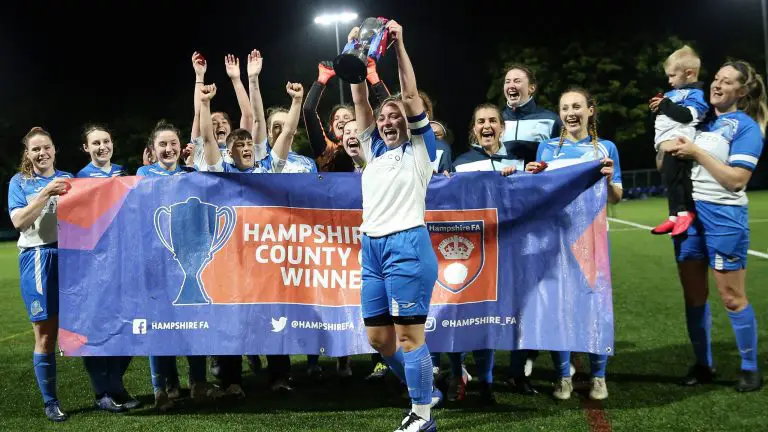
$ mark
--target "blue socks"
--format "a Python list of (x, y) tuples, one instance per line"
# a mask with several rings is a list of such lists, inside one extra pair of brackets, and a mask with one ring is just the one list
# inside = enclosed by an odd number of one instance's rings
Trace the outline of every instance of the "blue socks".
[(697, 363), (702, 366), (713, 367), (711, 344), (711, 326), (712, 322), (709, 304), (706, 303), (701, 306), (686, 306), (686, 320), (689, 337), (692, 344)]
[(207, 356), (187, 356), (188, 363), (189, 367), (189, 374), (190, 384), (206, 382), (207, 378), (207, 373), (206, 369), (207, 365)]
[(109, 369), (110, 363), (113, 359), (112, 357), (90, 356), (84, 356), (83, 361), (85, 369), (90, 379), (95, 395), (99, 397), (106, 393), (110, 392), (110, 373)]
[[(571, 363), (571, 352), (566, 351), (560, 352), (553, 351), (551, 354), (553, 364), (558, 377), (562, 378), (571, 377), (571, 371), (570, 367)], [(605, 377), (607, 365), (608, 357), (607, 355), (602, 355), (589, 353), (590, 367), (592, 377), (603, 378)]]
[(123, 383), (123, 378), (132, 359), (132, 356), (120, 356), (113, 358), (113, 362), (110, 369), (110, 379), (112, 391), (118, 393), (122, 393), (126, 391)]
[(167, 372), (168, 358), (173, 359), (173, 363), (175, 364), (175, 357), (157, 356), (149, 356), (149, 361), (151, 376), (151, 380), (154, 392), (165, 391), (167, 383)]
[(318, 365), (320, 356), (318, 355), (307, 355), (307, 366), (311, 368)]
[(591, 366), (591, 377), (603, 378), (605, 377), (608, 358), (608, 355), (602, 355), (590, 353), (589, 358)]
[(107, 367), (107, 371), (109, 379), (109, 391), (112, 396), (125, 392), (125, 389), (123, 383), (123, 377), (132, 358), (133, 357), (128, 356), (107, 357), (108, 364)]
[(728, 312), (734, 332), (738, 348), (742, 359), (741, 366), (741, 370), (752, 371), (757, 371), (757, 325), (755, 315), (751, 305), (747, 305), (747, 307), (739, 312)]
[(558, 377), (563, 378), (571, 376), (570, 367), (571, 352), (565, 351), (560, 352), (556, 351), (552, 351), (551, 355), (553, 366)]
[(449, 360), (450, 368), (451, 375), (455, 377), (461, 377), (463, 372), (462, 370), (463, 358), (462, 353), (448, 353), (447, 355)]
[[(404, 354), (402, 348), (399, 348), (394, 354), (394, 355), (390, 357), (382, 355), (383, 360), (386, 362), (392, 372), (399, 378), (401, 382), (405, 383), (406, 381), (405, 365)], [(431, 375), (431, 368), (430, 373)]]
[(428, 348), (426, 344), (412, 351), (403, 353), (403, 357), (405, 364), (405, 369), (406, 383), (408, 387), (408, 391), (414, 405), (430, 405), (432, 400), (433, 383), (432, 366), (432, 362)]
[(35, 373), (40, 391), (43, 397), (43, 400), (46, 405), (49, 403), (57, 400), (56, 393), (56, 361), (55, 354), (41, 354), (34, 352), (33, 355), (33, 364)]
[(493, 381), (494, 352), (495, 350), (474, 350), (473, 354), (477, 368), (478, 378), (481, 382), (485, 382), (491, 384)]

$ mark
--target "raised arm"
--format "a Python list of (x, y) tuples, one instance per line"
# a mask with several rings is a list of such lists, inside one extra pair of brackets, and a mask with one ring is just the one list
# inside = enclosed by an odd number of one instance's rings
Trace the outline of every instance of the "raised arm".
[(274, 147), (273, 151), (277, 157), (282, 160), (286, 160), (291, 147), (294, 136), (297, 131), (303, 96), (303, 88), (301, 84), (288, 82), (286, 86), (286, 90), (288, 94), (292, 99), (291, 106), (280, 134), (275, 141)]
[[(355, 118), (358, 124), (358, 129), (362, 131), (366, 130), (374, 121), (373, 110), (369, 102), (367, 84), (364, 80), (361, 84), (351, 84), (351, 91), (355, 112)], [(348, 43), (359, 38), (359, 27), (354, 27), (348, 35)]]
[(376, 105), (380, 106), (383, 101), (390, 97), (390, 93), (386, 86), (380, 78), (377, 72), (376, 63), (370, 56), (367, 61), (367, 72), (366, 79), (370, 84), (376, 99)]
[(221, 154), (218, 147), (218, 143), (214, 132), (213, 127), (210, 104), (211, 100), (216, 95), (216, 86), (213, 84), (206, 86), (201, 86), (197, 94), (200, 105), (200, 118), (201, 116), (200, 128), (204, 143), (204, 157), (205, 163), (209, 166), (213, 166), (217, 164), (221, 158)]
[(318, 66), (318, 78), (316, 82), (312, 84), (302, 108), (302, 112), (311, 149), (315, 158), (321, 157), (328, 147), (328, 139), (317, 111), (319, 102), (328, 80), (335, 75), (331, 62), (323, 61)]
[(412, 117), (416, 116), (424, 112), (424, 105), (418, 93), (415, 74), (409, 57), (404, 45), (402, 27), (394, 20), (387, 23), (390, 38), (396, 41), (396, 51), (398, 59), (398, 68), (402, 99), (407, 116)]
[[(265, 117), (265, 112), (259, 84), (259, 77), (263, 64), (263, 59), (259, 51), (254, 49), (248, 56), (248, 62), (247, 69), (249, 80), (249, 85), (250, 103), (253, 114), (252, 124), (246, 128), (250, 128), (254, 141), (255, 146), (261, 145), (267, 137), (267, 127)], [(266, 148), (256, 151), (256, 155), (260, 158), (265, 156)]]
[(245, 89), (240, 78), (241, 70), (240, 72), (239, 58), (229, 53), (224, 59), (226, 72), (230, 78), (234, 89), (241, 114), (240, 124), (239, 128), (250, 128), (252, 124), (254, 114), (253, 114), (249, 100), (248, 93)]
[(200, 136), (200, 105), (198, 95), (198, 88), (204, 85), (204, 80), (207, 67), (207, 63), (204, 57), (198, 52), (194, 52), (192, 58), (192, 63), (195, 74), (195, 87), (193, 95), (194, 105), (194, 114), (191, 138), (193, 141)]

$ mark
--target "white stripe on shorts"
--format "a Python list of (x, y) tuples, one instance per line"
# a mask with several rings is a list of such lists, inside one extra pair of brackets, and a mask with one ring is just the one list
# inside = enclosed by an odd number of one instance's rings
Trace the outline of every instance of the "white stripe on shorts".
[(395, 299), (393, 297), (391, 307), (391, 316), (395, 317), (398, 316), (399, 316), (399, 306)]
[(43, 295), (42, 276), (42, 271), (40, 259), (40, 249), (35, 247), (34, 263), (35, 261), (35, 281), (36, 291), (41, 295)]
[(720, 254), (715, 253), (715, 262), (714, 269), (717, 270), (723, 270), (724, 267), (723, 258)]

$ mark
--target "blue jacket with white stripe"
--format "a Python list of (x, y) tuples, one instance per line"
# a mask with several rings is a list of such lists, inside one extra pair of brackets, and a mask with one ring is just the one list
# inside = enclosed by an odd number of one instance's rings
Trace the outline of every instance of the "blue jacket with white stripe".
[(535, 160), (538, 144), (559, 135), (562, 124), (557, 114), (553, 112), (537, 106), (532, 97), (528, 102), (514, 109), (506, 106), (502, 113), (505, 124), (505, 130), (501, 139), (509, 154), (516, 159), (522, 161), (523, 165)]

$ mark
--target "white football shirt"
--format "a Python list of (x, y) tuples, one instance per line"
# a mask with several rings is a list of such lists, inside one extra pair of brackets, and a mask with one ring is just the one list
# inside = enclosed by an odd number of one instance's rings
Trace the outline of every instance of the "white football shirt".
[(389, 149), (380, 135), (375, 122), (359, 135), (367, 165), (362, 175), (363, 221), (360, 231), (371, 237), (380, 237), (419, 226), (425, 226), (425, 204), (427, 187), (433, 173), (432, 162), (436, 157), (436, 139), (424, 112), (416, 116), (408, 118), (408, 127), (411, 133), (411, 140), (394, 149)]

